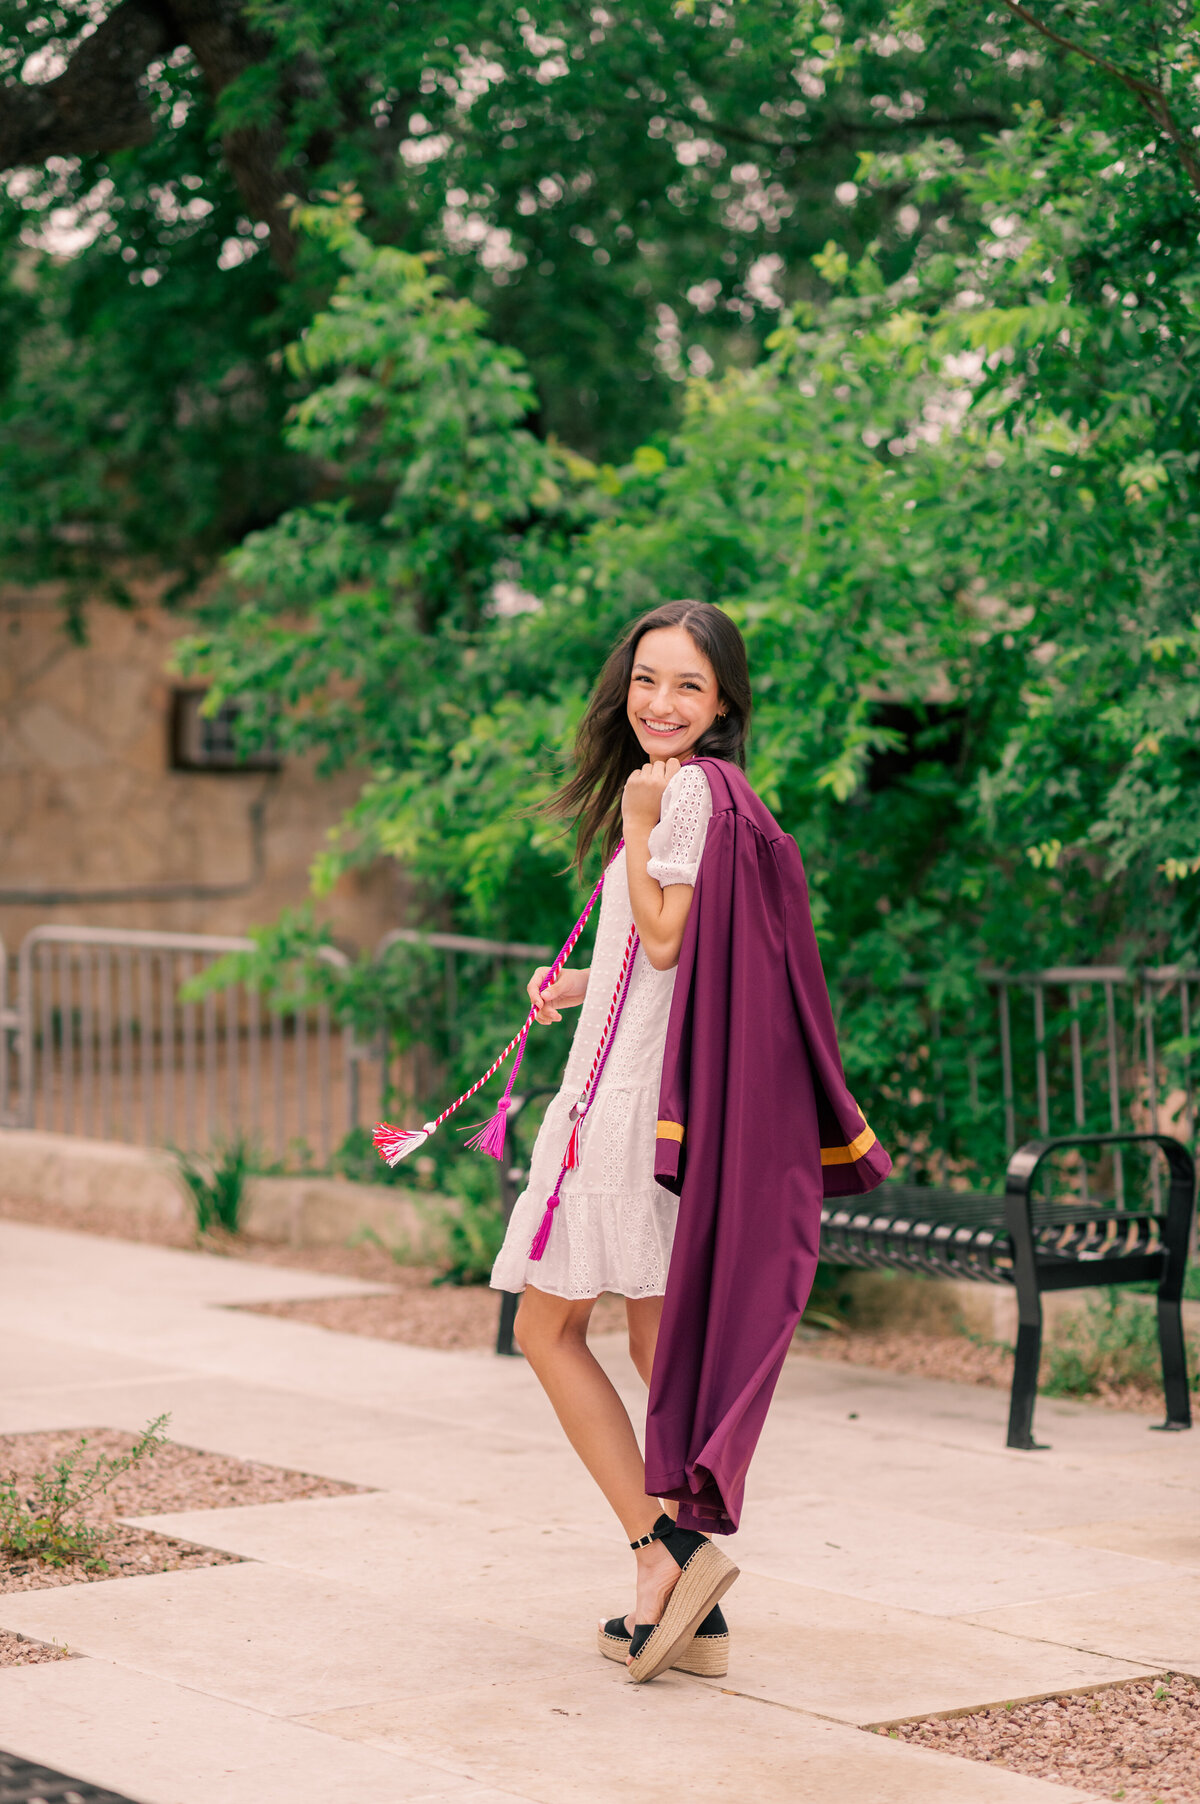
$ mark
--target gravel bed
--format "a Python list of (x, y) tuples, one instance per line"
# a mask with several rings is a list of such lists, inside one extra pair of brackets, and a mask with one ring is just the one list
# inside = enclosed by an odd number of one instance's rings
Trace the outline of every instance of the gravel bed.
[[(792, 1350), (799, 1355), (900, 1373), (1007, 1390), (1011, 1387), (1013, 1352), (999, 1344), (975, 1341), (963, 1334), (937, 1334), (908, 1328), (831, 1331), (801, 1330)], [(1162, 1389), (1131, 1384), (1117, 1385), (1101, 1383), (1087, 1397), (1071, 1397), (1073, 1403), (1096, 1404), (1133, 1413), (1163, 1414)]]
[[(58, 1566), (0, 1551), (0, 1594), (238, 1562), (235, 1555), (177, 1540), (119, 1519), (174, 1511), (230, 1507), (348, 1494), (364, 1487), (168, 1443), (152, 1457), (116, 1479), (84, 1508), (83, 1520), (106, 1529), (106, 1540), (100, 1552), (107, 1569), (90, 1568), (81, 1561)], [(0, 1436), (0, 1477), (27, 1481), (84, 1438), (88, 1441), (79, 1469), (91, 1464), (98, 1454), (118, 1455), (128, 1451), (138, 1438), (124, 1430), (101, 1429), (57, 1430)], [(12, 1662), (0, 1646), (0, 1665)]]
[(239, 1557), (222, 1551), (200, 1547), (142, 1529), (117, 1524), (109, 1533), (99, 1554), (105, 1564), (99, 1568), (80, 1561), (54, 1566), (35, 1558), (23, 1558), (0, 1551), (0, 1595), (21, 1592), (232, 1563), (239, 1563)]
[(0, 1629), (0, 1667), (39, 1664), (71, 1657), (69, 1649), (57, 1644), (48, 1644), (29, 1639), (14, 1632)]
[(913, 1721), (875, 1732), (1072, 1787), (1129, 1804), (1196, 1804), (1200, 1796), (1200, 1684), (1186, 1675), (1168, 1674), (1156, 1679), (1125, 1682), (1097, 1692), (1010, 1706), (1003, 1705), (950, 1718)]
[[(432, 1286), (433, 1271), (406, 1267), (390, 1294), (364, 1297), (345, 1297), (272, 1302), (241, 1306), (249, 1312), (301, 1321), (337, 1332), (360, 1335), (439, 1349), (489, 1349), (495, 1345), (500, 1294), (484, 1286)], [(605, 1295), (598, 1300), (592, 1315), (593, 1333), (620, 1332), (626, 1324), (623, 1298)]]

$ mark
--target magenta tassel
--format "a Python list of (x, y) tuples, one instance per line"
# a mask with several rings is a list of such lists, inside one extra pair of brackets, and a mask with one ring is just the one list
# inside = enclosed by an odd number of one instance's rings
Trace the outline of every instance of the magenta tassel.
[(510, 1105), (510, 1098), (507, 1093), (499, 1101), (496, 1111), (479, 1132), (465, 1142), (467, 1148), (480, 1151), (496, 1159), (502, 1159), (504, 1151), (507, 1111)]
[(511, 1103), (513, 1089), (525, 1050), (526, 1038), (524, 1032), (520, 1037), (508, 1083), (493, 1115), (479, 1132), (465, 1143), (468, 1148), (480, 1151), (498, 1160), (503, 1158), (505, 1141), (507, 1112)]
[(435, 1126), (430, 1122), (419, 1130), (400, 1130), (386, 1123), (381, 1123), (374, 1129), (372, 1137), (375, 1146), (380, 1155), (390, 1166), (394, 1166), (414, 1151), (429, 1138)]
[(556, 1190), (547, 1203), (544, 1214), (530, 1247), (528, 1256), (531, 1261), (540, 1261), (547, 1247), (554, 1219), (554, 1212), (560, 1200)]

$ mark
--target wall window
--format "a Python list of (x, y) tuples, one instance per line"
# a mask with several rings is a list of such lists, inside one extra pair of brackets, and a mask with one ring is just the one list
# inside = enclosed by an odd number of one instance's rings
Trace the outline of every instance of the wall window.
[(211, 716), (201, 712), (206, 692), (202, 689), (178, 688), (172, 691), (170, 717), (170, 768), (182, 771), (228, 773), (275, 771), (280, 768), (280, 760), (275, 748), (268, 746), (248, 752), (238, 745), (235, 729), (240, 707), (236, 701), (227, 701)]

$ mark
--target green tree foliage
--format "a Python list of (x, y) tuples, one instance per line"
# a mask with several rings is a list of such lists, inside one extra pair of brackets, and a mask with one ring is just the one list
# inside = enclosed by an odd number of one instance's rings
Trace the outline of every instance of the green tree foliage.
[(915, 146), (931, 128), (971, 150), (1034, 92), (1052, 105), (1060, 79), (1055, 65), (1010, 67), (1007, 44), (979, 45), (975, 29), (892, 29), (883, 0), (847, 0), (841, 10), (765, 0), (726, 6), (647, 0), (633, 9), (556, 8), (544, 16), (498, 0), (362, 8), (339, 0), (57, 0), (0, 7), (0, 166), (13, 169), (0, 210), (0, 467), (0, 543), (13, 578), (68, 577), (75, 602), (118, 588), (133, 559), (169, 569), (183, 588), (226, 547), (322, 490), (321, 471), (302, 450), (282, 456), (278, 428), (298, 383), (274, 355), (326, 299), (338, 269), (322, 241), (294, 235), (287, 198), (352, 186), (363, 196), (369, 238), (414, 254), (434, 250), (452, 291), (484, 310), (492, 337), (521, 351), (537, 392), (531, 426), (594, 456), (618, 456), (674, 419), (687, 375), (754, 362), (783, 305), (817, 288), (808, 260), (834, 232), (855, 250), (874, 237), (886, 275), (906, 267), (912, 240), (894, 220), (903, 195), (883, 185), (848, 203), (859, 152)]
[[(288, 567), (290, 607), (310, 607), (306, 624), (249, 609), (195, 648), (196, 663), (338, 756), (361, 751), (375, 768), (321, 870), (325, 881), (352, 859), (400, 855), (447, 920), (482, 931), (549, 938), (570, 913), (562, 840), (521, 808), (546, 792), (602, 654), (628, 617), (666, 593), (721, 601), (746, 631), (758, 691), (752, 777), (803, 848), (853, 1078), (869, 1083), (882, 1130), (994, 1171), (1001, 1154), (991, 1099), (975, 1100), (993, 1040), (974, 976), (980, 964), (1193, 953), (1200, 827), (1192, 762), (1200, 672), (1197, 656), (1196, 199), (1186, 158), (1127, 82), (1081, 59), (1079, 105), (1056, 117), (1034, 102), (974, 155), (949, 138), (859, 157), (854, 178), (870, 215), (882, 194), (899, 195), (911, 252), (897, 276), (873, 242), (830, 240), (814, 258), (813, 295), (782, 319), (757, 367), (690, 382), (680, 427), (618, 466), (530, 465), (516, 407), (493, 415), (492, 458), (510, 477), (489, 479), (495, 535), (471, 590), (438, 591), (413, 556), (422, 531), (457, 533), (457, 500), (432, 474), (416, 509), (365, 505), (355, 438), (328, 444), (349, 513), (371, 541), (375, 587), (341, 567), (311, 509), (260, 536), (237, 570), (263, 590)], [(315, 326), (338, 368), (295, 419), (345, 420), (371, 361), (361, 319), (382, 253), (359, 237), (332, 311), (341, 337)], [(1156, 76), (1188, 134), (1196, 122), (1188, 36)], [(366, 446), (381, 444), (412, 403), (375, 387), (357, 425)], [(304, 656), (330, 606), (347, 625), (355, 650), (336, 667)], [(943, 1062), (946, 1117), (935, 1122), (931, 1006), (958, 1037), (955, 1059)], [(391, 618), (412, 658), (383, 680), (369, 611)], [(477, 341), (484, 395), (520, 377), (509, 355)], [(442, 610), (432, 634), (417, 623), (433, 594)], [(1140, 66), (1136, 31), (1121, 67)], [(387, 330), (413, 331), (400, 307)]]

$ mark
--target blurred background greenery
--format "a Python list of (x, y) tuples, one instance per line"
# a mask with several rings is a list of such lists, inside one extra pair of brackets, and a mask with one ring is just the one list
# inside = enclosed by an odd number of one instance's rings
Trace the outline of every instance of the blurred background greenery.
[[(556, 782), (597, 665), (626, 621), (661, 597), (691, 595), (726, 606), (747, 636), (757, 695), (751, 778), (803, 851), (848, 1069), (882, 1138), (982, 1179), (1004, 1167), (994, 1022), (981, 967), (1196, 959), (1200, 934), (1200, 424), (1200, 35), (1193, 0), (1030, 0), (809, 0), (528, 8), (493, 3), (350, 7), (342, 0), (194, 0), (156, 8), (28, 1), (0, 13), (8, 108), (0, 313), (0, 544), (11, 581), (60, 583), (66, 629), (85, 634), (91, 607), (126, 603), (131, 570), (164, 567), (193, 626), (183, 668), (239, 704), (243, 738), (360, 771), (362, 792), (313, 872), (319, 890), (352, 864), (393, 857), (415, 878), (415, 924), (556, 944), (579, 906), (564, 839), (526, 811)], [(288, 999), (319, 986), (360, 1029), (431, 1048), (423, 1107), (482, 1065), (522, 1010), (519, 977), (482, 965), (448, 1021), (434, 963), (409, 954), (341, 976), (313, 959), (322, 934), (301, 909), (264, 928), (242, 970)], [(562, 1053), (547, 1035), (533, 1049), (530, 1080), (544, 1080)]]

